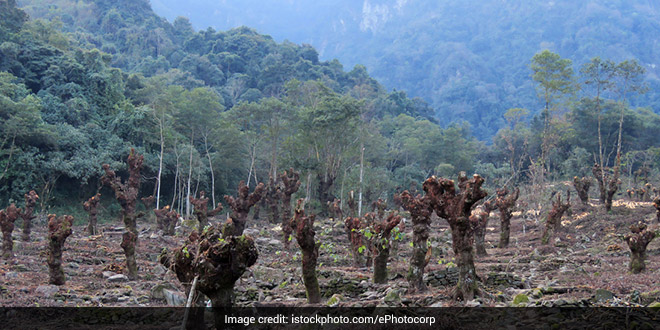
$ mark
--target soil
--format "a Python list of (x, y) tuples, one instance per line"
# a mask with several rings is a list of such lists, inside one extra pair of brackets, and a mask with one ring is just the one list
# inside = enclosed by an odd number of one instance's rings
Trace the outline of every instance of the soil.
[[(570, 214), (564, 216), (562, 223), (564, 227), (546, 246), (541, 245), (540, 239), (544, 226), (543, 216), (534, 219), (533, 212), (515, 212), (511, 224), (511, 242), (508, 248), (498, 250), (499, 224), (497, 211), (491, 214), (486, 235), (487, 257), (475, 257), (477, 273), (481, 280), (479, 293), (476, 299), (466, 302), (457, 302), (450, 299), (455, 277), (451, 238), (447, 222), (434, 216), (431, 231), (432, 256), (424, 274), (430, 290), (423, 294), (408, 294), (407, 273), (411, 251), (412, 227), (408, 217), (403, 238), (394, 241), (388, 268), (389, 280), (387, 284), (372, 284), (372, 268), (354, 266), (342, 220), (318, 217), (315, 224), (316, 239), (320, 244), (317, 271), (323, 299), (320, 305), (338, 306), (645, 306), (660, 299), (660, 291), (657, 280), (660, 270), (660, 239), (655, 240), (648, 246), (646, 271), (641, 274), (629, 273), (630, 251), (621, 237), (629, 232), (629, 225), (641, 221), (655, 223), (655, 210), (650, 202), (615, 201), (612, 212), (608, 214), (592, 200), (589, 206), (573, 205)], [(88, 236), (85, 225), (74, 226), (74, 232), (64, 243), (63, 262), (67, 282), (61, 286), (49, 286), (46, 246), (47, 225), (35, 220), (30, 243), (20, 241), (20, 228), (14, 231), (14, 259), (0, 262), (0, 305), (22, 307), (33, 306), (169, 306), (183, 303), (185, 291), (172, 272), (158, 264), (157, 257), (164, 248), (172, 249), (180, 245), (194, 228), (195, 221), (187, 221), (177, 228), (177, 236), (162, 236), (154, 223), (137, 223), (140, 234), (137, 251), (139, 279), (134, 281), (115, 275), (125, 273), (125, 257), (120, 245), (123, 228), (117, 222), (99, 225), (99, 235)], [(261, 221), (249, 220), (245, 233), (254, 238), (259, 250), (258, 262), (236, 283), (236, 306), (307, 306), (301, 271), (301, 254), (296, 244), (283, 247), (281, 226)], [(210, 220), (213, 224), (225, 221), (220, 216)], [(163, 297), (162, 288), (168, 289), (169, 300)], [(515, 299), (520, 293), (529, 299)]]

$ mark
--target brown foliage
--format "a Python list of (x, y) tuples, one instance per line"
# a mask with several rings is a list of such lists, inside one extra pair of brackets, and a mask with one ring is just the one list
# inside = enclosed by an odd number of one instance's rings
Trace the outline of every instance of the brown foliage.
[(97, 192), (97, 194), (93, 196), (83, 203), (83, 207), (85, 211), (89, 213), (89, 223), (87, 229), (89, 235), (97, 235), (97, 222), (98, 206), (100, 199), (101, 194)]
[(318, 256), (318, 250), (319, 246), (315, 241), (315, 232), (313, 227), (315, 215), (305, 215), (304, 208), (304, 199), (298, 199), (294, 213), (294, 217), (291, 220), (290, 225), (295, 234), (296, 240), (303, 254), (302, 263), (302, 269), (303, 279), (306, 290), (309, 303), (319, 303), (321, 298), (320, 294), (320, 290), (316, 274), (316, 267)]
[(48, 255), (48, 262), (50, 279), (49, 284), (61, 285), (65, 284), (65, 275), (62, 266), (62, 251), (64, 243), (67, 237), (72, 233), (73, 217), (68, 215), (57, 217), (53, 214), (49, 214), (48, 217), (49, 242)]
[(235, 234), (233, 233), (234, 236), (238, 236), (242, 235), (244, 228), (245, 228), (250, 208), (256, 204), (263, 196), (265, 189), (263, 182), (258, 184), (252, 193), (249, 193), (249, 188), (244, 181), (240, 181), (238, 187), (237, 197), (225, 195), (224, 198), (231, 210), (231, 218), (234, 225)]

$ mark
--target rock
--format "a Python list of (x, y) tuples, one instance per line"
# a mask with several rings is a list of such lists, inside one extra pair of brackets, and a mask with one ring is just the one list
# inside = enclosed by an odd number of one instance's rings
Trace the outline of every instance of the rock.
[(116, 275), (116, 273), (109, 271), (103, 271), (102, 274), (103, 278), (106, 279), (107, 279), (115, 275)]
[(48, 298), (52, 296), (59, 291), (59, 287), (55, 285), (40, 285), (42, 286), (38, 286), (35, 290), (35, 293), (39, 294), (41, 296)]
[(78, 263), (74, 262), (70, 262), (68, 265), (68, 267), (72, 269), (76, 269), (80, 268), (80, 265)]
[(154, 299), (165, 299), (165, 294), (164, 296), (163, 290), (167, 289), (173, 291), (177, 291), (176, 287), (172, 284), (168, 282), (163, 282), (154, 286), (151, 290), (151, 297)]
[(428, 306), (429, 307), (443, 307), (445, 306), (443, 302), (441, 301), (437, 301), (439, 302), (436, 302)]
[(158, 276), (166, 274), (168, 270), (167, 268), (160, 264), (158, 264), (153, 268), (152, 273)]
[(537, 299), (541, 298), (543, 296), (543, 292), (542, 289), (538, 288), (534, 288), (536, 289), (533, 289), (530, 295), (534, 298)]
[(184, 295), (178, 292), (166, 289), (163, 289), (163, 294), (168, 305), (173, 306), (185, 306), (186, 302), (186, 299)]
[(521, 293), (515, 296), (513, 302), (514, 305), (517, 305), (530, 302), (529, 301), (529, 299), (527, 295)]
[(327, 305), (329, 307), (334, 307), (338, 306), (341, 301), (343, 300), (343, 296), (339, 294), (334, 294), (329, 300), (328, 298)]
[(269, 245), (278, 246), (283, 246), (283, 243), (279, 240), (275, 239), (272, 239), (268, 240), (268, 242)]
[(465, 303), (466, 308), (467, 307), (477, 307), (481, 305), (481, 302), (477, 300), (471, 300)]
[(108, 281), (111, 282), (121, 282), (128, 281), (128, 277), (126, 275), (122, 274), (116, 274), (107, 278)]
[(602, 302), (609, 301), (607, 300), (611, 301), (614, 297), (614, 294), (611, 292), (607, 290), (603, 289), (597, 289), (595, 293), (595, 297), (596, 301)]
[(398, 304), (401, 302), (401, 298), (399, 293), (398, 290), (394, 289), (391, 289), (384, 298), (383, 302), (390, 304)]

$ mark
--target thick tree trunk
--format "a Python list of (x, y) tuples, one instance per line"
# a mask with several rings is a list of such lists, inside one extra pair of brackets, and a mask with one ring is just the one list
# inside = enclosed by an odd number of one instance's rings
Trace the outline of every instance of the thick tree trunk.
[(5, 259), (9, 259), (13, 258), (13, 242), (12, 233), (14, 229), (14, 224), (19, 216), (19, 210), (13, 202), (6, 210), (0, 210), (0, 228), (2, 229), (3, 237), (2, 254)]
[(468, 301), (473, 299), (475, 294), (478, 290), (478, 279), (473, 257), (473, 232), (478, 223), (469, 220), (469, 218), (463, 217), (457, 219), (452, 227), (452, 239), (454, 252), (457, 257), (457, 263), (459, 270), (459, 276), (457, 286), (454, 295), (455, 299), (460, 299), (464, 301)]
[(630, 271), (634, 274), (642, 273), (645, 269), (646, 251), (648, 244), (659, 234), (653, 231), (648, 231), (646, 225), (640, 222), (640, 223), (631, 225), (630, 229), (632, 233), (625, 236), (624, 239), (628, 245), (631, 251), (631, 260), (629, 266)]
[(277, 177), (274, 178), (271, 176), (265, 190), (265, 195), (266, 203), (270, 209), (270, 223), (280, 223), (280, 200), (282, 193)]
[(475, 247), (477, 256), (488, 256), (485, 246), (485, 238), (487, 225), (490, 213), (496, 208), (495, 202), (491, 200), (484, 203), (482, 209), (475, 214), (470, 217), (470, 221), (476, 223), (475, 234), (474, 232)]
[(56, 285), (65, 285), (65, 275), (62, 266), (62, 250), (65, 240), (72, 232), (73, 217), (68, 215), (57, 218), (53, 213), (48, 216), (49, 242), (48, 256), (49, 276), (49, 283)]
[(299, 199), (292, 219), (290, 225), (295, 232), (297, 242), (302, 252), (302, 271), (303, 279), (307, 294), (308, 302), (312, 304), (319, 303), (321, 298), (320, 294), (320, 290), (316, 274), (316, 268), (319, 244), (315, 243), (315, 232), (313, 227), (315, 215), (306, 216), (304, 212), (304, 199)]
[(225, 195), (224, 198), (231, 209), (231, 219), (234, 226), (233, 230), (234, 230), (233, 236), (241, 236), (246, 225), (250, 208), (254, 206), (263, 196), (265, 188), (263, 183), (259, 183), (252, 193), (249, 193), (249, 188), (244, 181), (240, 181), (238, 188), (237, 197)]
[(27, 194), (25, 194), (25, 207), (20, 215), (23, 220), (23, 227), (22, 240), (28, 242), (30, 239), (31, 230), (32, 224), (32, 220), (37, 217), (33, 215), (35, 205), (39, 197), (33, 189)]
[(519, 196), (519, 191), (518, 187), (513, 194), (509, 194), (509, 190), (505, 187), (497, 191), (496, 205), (500, 212), (501, 228), (500, 239), (498, 247), (500, 248), (504, 248), (508, 247), (509, 243), (510, 233), (510, 221), (512, 217), (512, 209), (516, 202)]
[(97, 235), (97, 223), (98, 205), (100, 201), (100, 193), (96, 194), (83, 203), (84, 210), (89, 213), (89, 221), (87, 229), (89, 235)]
[(588, 205), (588, 193), (590, 188), (591, 182), (590, 178), (585, 177), (579, 178), (576, 175), (573, 180), (573, 184), (581, 201), (583, 205)]
[(374, 261), (373, 259), (374, 269), (373, 282), (379, 284), (387, 283), (388, 278), (387, 265), (390, 252), (391, 232), (401, 221), (401, 217), (394, 212), (393, 212), (388, 215), (387, 219), (383, 219), (374, 225), (374, 237), (373, 249)]
[(556, 200), (552, 202), (552, 208), (548, 214), (546, 221), (546, 226), (542, 238), (542, 244), (548, 244), (552, 236), (561, 229), (561, 219), (564, 213), (570, 206), (570, 191), (567, 191), (567, 198), (566, 203), (561, 203), (561, 193), (557, 192), (557, 196)]
[(400, 194), (400, 198), (403, 208), (410, 213), (413, 225), (413, 250), (407, 278), (412, 292), (425, 292), (427, 288), (423, 280), (424, 269), (428, 263), (427, 254), (428, 250), (427, 243), (431, 220), (431, 215), (433, 211), (432, 202), (428, 195), (422, 196), (412, 196), (407, 190)]
[(598, 184), (599, 194), (599, 200), (601, 204), (605, 204), (606, 198), (606, 183), (607, 179), (604, 171), (605, 171), (600, 165), (596, 163), (592, 168), (592, 172)]
[(194, 212), (198, 221), (198, 233), (201, 235), (204, 229), (208, 224), (208, 217), (212, 217), (223, 210), (222, 204), (218, 203), (218, 205), (215, 209), (208, 211), (208, 204), (209, 200), (208, 197), (205, 197), (205, 191), (200, 191), (200, 197), (198, 198), (191, 197), (190, 200), (194, 207)]
[(362, 239), (363, 239), (363, 235), (362, 231), (363, 227), (359, 218), (347, 217), (344, 222), (347, 235), (351, 249), (351, 253), (353, 256), (353, 261), (354, 267), (360, 267), (362, 263), (361, 257), (360, 248), (363, 244)]

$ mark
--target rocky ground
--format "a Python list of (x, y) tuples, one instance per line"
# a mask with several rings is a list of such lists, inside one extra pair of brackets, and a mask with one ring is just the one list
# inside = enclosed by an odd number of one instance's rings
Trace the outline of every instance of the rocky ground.
[[(647, 270), (642, 274), (633, 275), (628, 271), (629, 249), (620, 236), (629, 232), (628, 226), (639, 221), (655, 223), (655, 211), (650, 203), (620, 201), (616, 201), (612, 214), (606, 214), (600, 206), (573, 206), (571, 214), (563, 217), (564, 230), (547, 246), (540, 245), (540, 237), (543, 230), (543, 218), (518, 214), (512, 219), (511, 246), (505, 249), (494, 248), (499, 238), (499, 220), (497, 211), (491, 214), (486, 237), (489, 256), (476, 259), (477, 272), (482, 281), (478, 298), (464, 303), (468, 306), (644, 306), (660, 301), (660, 289), (657, 278), (660, 273), (660, 239), (653, 240), (648, 249)], [(46, 225), (37, 223), (30, 242), (21, 242), (19, 228), (14, 233), (15, 258), (0, 263), (0, 306), (182, 306), (185, 301), (183, 288), (172, 272), (157, 263), (157, 257), (164, 248), (173, 248), (181, 244), (191, 227), (180, 226), (175, 237), (162, 236), (154, 230), (155, 224), (142, 222), (140, 226), (138, 257), (140, 280), (130, 282), (124, 274), (124, 255), (120, 245), (122, 229), (118, 223), (101, 225), (101, 235), (87, 236), (84, 225), (76, 226), (65, 244), (63, 262), (67, 280), (64, 286), (49, 285), (46, 261)], [(371, 284), (372, 268), (354, 267), (342, 221), (325, 218), (316, 221), (316, 238), (321, 244), (318, 271), (325, 306), (460, 306), (464, 304), (450, 300), (451, 290), (458, 276), (453, 262), (449, 229), (445, 220), (434, 218), (431, 239), (433, 255), (426, 270), (425, 278), (430, 290), (422, 294), (407, 294), (408, 283), (405, 279), (411, 250), (411, 230), (409, 225), (391, 253), (389, 268), (390, 280), (386, 285)], [(300, 267), (301, 256), (294, 239), (287, 250), (282, 243), (280, 227), (264, 219), (250, 222), (246, 233), (254, 237), (259, 250), (259, 261), (237, 282), (236, 303), (240, 306), (305, 306), (306, 302)]]

